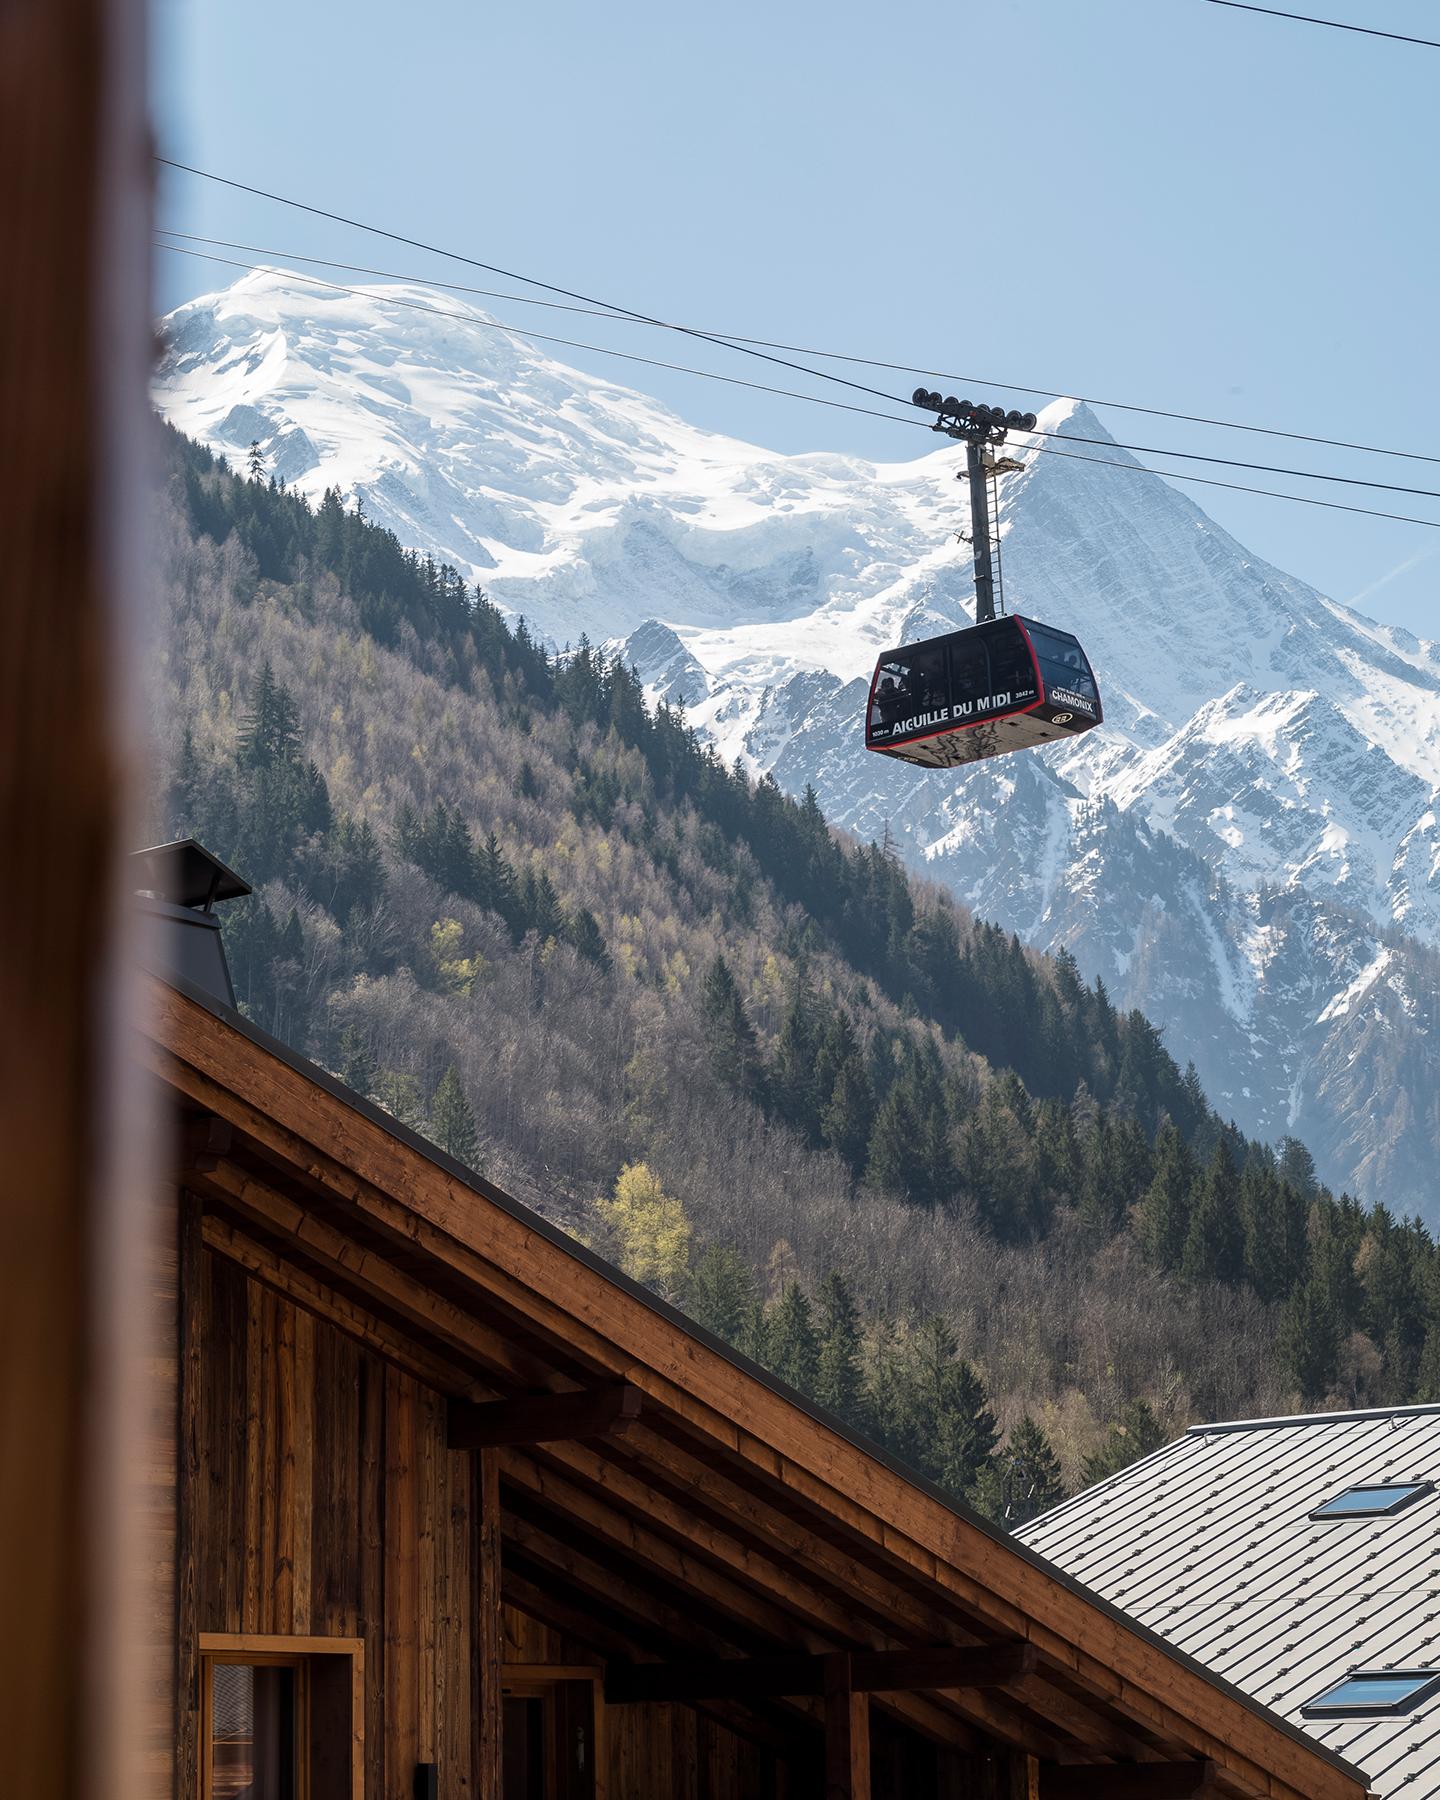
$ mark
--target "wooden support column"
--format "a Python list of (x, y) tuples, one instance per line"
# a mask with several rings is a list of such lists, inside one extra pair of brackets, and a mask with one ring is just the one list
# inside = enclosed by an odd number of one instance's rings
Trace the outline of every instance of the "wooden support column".
[(498, 1453), (492, 1448), (473, 1452), (475, 1509), (476, 1513), (475, 1602), (472, 1635), (476, 1729), (473, 1792), (480, 1797), (497, 1796), (501, 1792), (503, 1703), (502, 1694), (503, 1624), (502, 1601), (501, 1522)]
[(850, 1653), (840, 1651), (826, 1658), (824, 1676), (826, 1777), (825, 1800), (871, 1800), (869, 1695), (854, 1688)]
[(1009, 1782), (1005, 1800), (1044, 1800), (1041, 1784), (1038, 1759), (1021, 1751), (1011, 1751), (1008, 1760), (1009, 1766), (1008, 1770)]

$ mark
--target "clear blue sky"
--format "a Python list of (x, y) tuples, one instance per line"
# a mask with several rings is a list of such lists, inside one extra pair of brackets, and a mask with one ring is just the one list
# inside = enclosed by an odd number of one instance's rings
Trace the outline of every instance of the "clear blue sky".
[[(731, 1), (724, 7), (656, 3), (321, 0), (155, 0), (155, 118), (164, 153), (561, 284), (687, 322), (1054, 388), (1440, 454), (1440, 378), (1435, 361), (1440, 53), (1236, 12), (1198, 0)], [(1258, 554), (1380, 617), (1440, 638), (1440, 532), (1193, 487), (1187, 491)], [(896, 426), (575, 352), (557, 355), (657, 394), (694, 422), (782, 450), (825, 448), (890, 459), (916, 454), (929, 440)], [(174, 174), (161, 182), (161, 221), (175, 228), (459, 281), (482, 275)], [(1391, 461), (1106, 412), (1119, 438), (1440, 489), (1440, 464)], [(1438, 0), (1318, 0), (1308, 11), (1440, 38)], [(740, 358), (630, 326), (551, 330), (766, 379)], [(165, 309), (235, 273), (161, 254), (156, 289)], [(1440, 501), (1352, 490), (1356, 503), (1440, 519)], [(497, 316), (541, 324), (544, 314), (489, 303)]]

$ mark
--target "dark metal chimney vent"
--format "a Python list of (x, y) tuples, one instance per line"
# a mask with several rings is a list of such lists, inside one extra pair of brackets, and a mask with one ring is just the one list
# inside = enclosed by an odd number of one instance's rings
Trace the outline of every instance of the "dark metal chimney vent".
[(131, 855), (138, 906), (151, 920), (144, 948), (145, 961), (162, 977), (177, 975), (234, 1008), (236, 1002), (221, 935), (221, 922), (212, 910), (216, 903), (249, 895), (253, 890), (244, 880), (192, 838), (145, 849)]

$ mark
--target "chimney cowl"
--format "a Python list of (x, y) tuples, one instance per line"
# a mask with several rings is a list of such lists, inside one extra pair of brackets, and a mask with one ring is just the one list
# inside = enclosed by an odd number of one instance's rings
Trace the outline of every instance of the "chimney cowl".
[(152, 921), (144, 946), (144, 960), (162, 977), (180, 976), (233, 1008), (237, 1004), (221, 937), (220, 921), (212, 909), (217, 903), (251, 894), (251, 886), (193, 838), (143, 849), (130, 855), (137, 907)]

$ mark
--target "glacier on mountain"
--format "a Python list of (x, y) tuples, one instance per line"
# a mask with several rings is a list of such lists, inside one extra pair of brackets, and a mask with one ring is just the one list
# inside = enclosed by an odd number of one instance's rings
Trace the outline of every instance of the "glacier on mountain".
[(413, 284), (339, 292), (280, 271), (259, 271), (168, 316), (155, 401), (174, 425), (233, 458), (258, 439), (271, 472), (314, 498), (333, 485), (406, 543), (456, 565), (558, 647), (586, 636), (623, 647), (654, 695), (678, 703), (716, 748), (797, 792), (810, 783), (832, 821), (871, 837), (887, 829), (906, 857), (974, 908), (1045, 950), (1069, 944), (1087, 973), (1157, 1020), (1179, 1060), (1193, 1059), (1217, 1103), (1253, 1133), (1305, 1137), (1330, 1180), (1440, 1221), (1426, 1171), (1440, 1141), (1437, 998), (1440, 994), (1440, 648), (1346, 608), (1251, 555), (1188, 498), (1134, 462), (1083, 403), (1057, 402), (1038, 421), (1104, 447), (1049, 457), (1043, 434), (1010, 439), (1025, 468), (1000, 484), (1000, 538), (1008, 604), (1077, 631), (1097, 668), (1107, 723), (1078, 743), (957, 773), (917, 770), (864, 752), (860, 730), (866, 683), (878, 650), (967, 620), (972, 592), (961, 449), (951, 443), (890, 465), (834, 454), (780, 455), (693, 427), (642, 393), (563, 366), (462, 301)]

